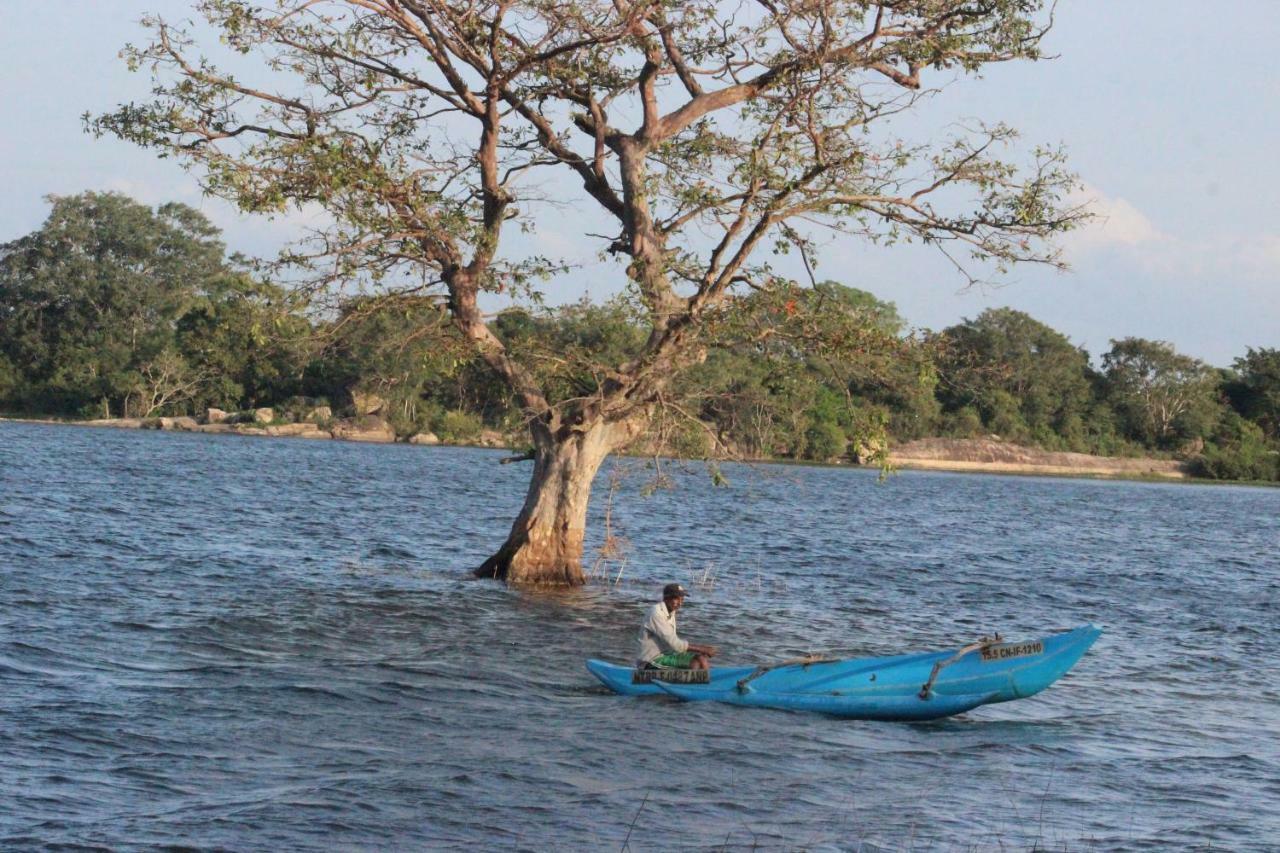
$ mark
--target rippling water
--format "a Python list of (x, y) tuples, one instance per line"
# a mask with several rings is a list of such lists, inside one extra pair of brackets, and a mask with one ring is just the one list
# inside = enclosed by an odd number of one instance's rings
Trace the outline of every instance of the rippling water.
[[(1265, 848), (1280, 838), (1280, 490), (904, 473), (880, 484), (873, 472), (789, 467), (729, 468), (730, 489), (713, 489), (705, 473), (676, 471), (677, 488), (643, 496), (645, 471), (621, 479), (612, 520), (629, 547), (604, 582), (570, 595), (528, 595), (465, 576), (504, 535), (525, 487), (526, 468), (498, 465), (496, 452), (0, 424), (0, 847), (171, 845), (240, 849), (491, 847), (660, 850), (674, 847), (891, 850)], [(1107, 631), (1073, 673), (1043, 695), (924, 725), (853, 722), (802, 714), (619, 698), (601, 691), (581, 666), (587, 656), (629, 659), (644, 605), (669, 578), (694, 587), (681, 631), (720, 645), (725, 662), (763, 662), (813, 650), (873, 655), (959, 644), (994, 629), (1013, 639), (1094, 621)], [(597, 538), (610, 476), (603, 474), (592, 507)]]

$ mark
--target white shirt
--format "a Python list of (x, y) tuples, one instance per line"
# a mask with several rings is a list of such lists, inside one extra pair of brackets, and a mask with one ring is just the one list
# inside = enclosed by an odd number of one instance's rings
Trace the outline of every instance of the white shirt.
[(665, 602), (658, 602), (648, 612), (641, 629), (639, 637), (639, 656), (638, 661), (641, 665), (649, 663), (663, 654), (686, 652), (689, 644), (677, 635), (675, 614), (669, 611)]

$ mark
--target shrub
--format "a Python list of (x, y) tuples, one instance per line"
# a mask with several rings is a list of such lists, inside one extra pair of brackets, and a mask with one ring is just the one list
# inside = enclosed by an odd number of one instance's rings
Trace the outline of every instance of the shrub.
[(1280, 451), (1268, 445), (1260, 427), (1232, 412), (1223, 419), (1211, 440), (1207, 442), (1203, 452), (1192, 464), (1195, 475), (1216, 479), (1267, 481), (1280, 480)]
[(470, 441), (477, 438), (483, 428), (482, 420), (476, 415), (460, 410), (451, 410), (442, 413), (431, 421), (431, 429), (442, 441), (459, 443)]
[(989, 430), (999, 435), (1006, 440), (1018, 442), (1026, 442), (1030, 436), (1030, 432), (1021, 412), (1018, 401), (1008, 392), (998, 389), (991, 392), (983, 405), (986, 425)]
[(805, 433), (804, 458), (819, 461), (826, 461), (840, 457), (844, 452), (846, 441), (846, 435), (839, 425), (831, 421), (823, 420), (812, 424)]
[(966, 406), (956, 411), (947, 413), (942, 418), (942, 431), (945, 436), (956, 438), (972, 438), (984, 430), (981, 418), (977, 410), (971, 406)]

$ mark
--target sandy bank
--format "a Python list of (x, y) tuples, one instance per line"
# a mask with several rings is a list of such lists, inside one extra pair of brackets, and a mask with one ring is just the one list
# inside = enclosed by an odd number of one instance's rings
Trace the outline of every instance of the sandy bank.
[(902, 468), (1001, 473), (1013, 473), (1102, 477), (1154, 477), (1181, 479), (1189, 476), (1185, 463), (1173, 460), (1092, 456), (1087, 454), (1047, 451), (989, 439), (953, 439), (932, 438), (913, 441), (890, 449), (890, 463)]

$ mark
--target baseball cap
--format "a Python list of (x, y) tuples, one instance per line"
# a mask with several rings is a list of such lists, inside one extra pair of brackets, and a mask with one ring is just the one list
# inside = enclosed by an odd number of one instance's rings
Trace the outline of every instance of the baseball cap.
[(663, 587), (663, 598), (666, 599), (680, 597), (685, 597), (687, 593), (686, 589), (679, 583), (669, 583)]

